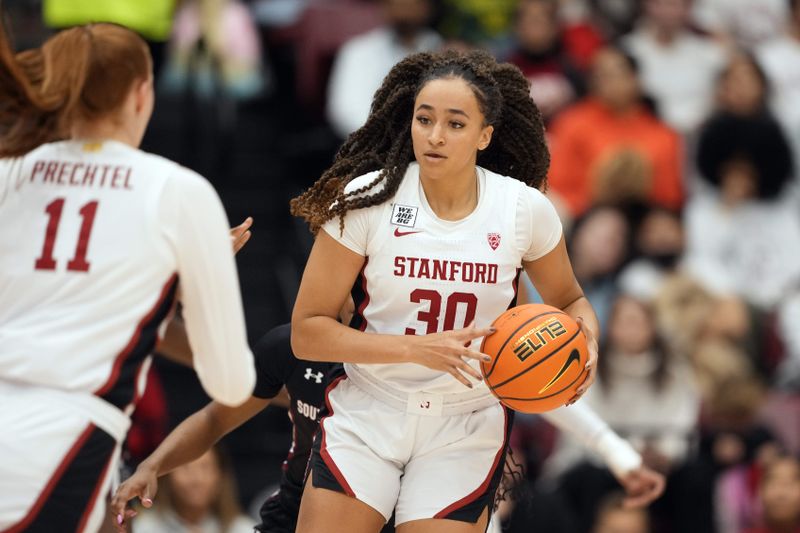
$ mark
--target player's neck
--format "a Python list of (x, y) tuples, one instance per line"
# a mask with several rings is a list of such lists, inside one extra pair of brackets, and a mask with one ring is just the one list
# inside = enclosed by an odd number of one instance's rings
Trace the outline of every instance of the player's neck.
[(133, 134), (125, 128), (109, 120), (110, 121), (83, 122), (75, 124), (71, 129), (70, 134), (70, 138), (75, 139), (100, 140), (111, 140), (118, 141), (133, 147), (138, 147), (138, 143)]
[(464, 171), (455, 176), (431, 178), (427, 178), (421, 174), (420, 179), (425, 196), (428, 204), (438, 218), (445, 220), (461, 220), (473, 212), (477, 206), (479, 197), (477, 176), (475, 167), (471, 166)]

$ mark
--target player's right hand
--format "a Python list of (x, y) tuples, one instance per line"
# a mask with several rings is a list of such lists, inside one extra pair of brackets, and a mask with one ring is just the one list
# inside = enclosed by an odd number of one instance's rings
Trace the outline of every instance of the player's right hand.
[(487, 362), (491, 361), (491, 357), (476, 350), (468, 349), (472, 340), (494, 333), (494, 328), (476, 328), (473, 323), (463, 329), (416, 336), (407, 336), (409, 361), (436, 370), (448, 373), (467, 387), (472, 388), (472, 384), (466, 376), (470, 376), (479, 382), (483, 379), (480, 373), (466, 362), (464, 358)]
[(158, 485), (156, 471), (140, 465), (134, 474), (123, 483), (118, 488), (111, 501), (110, 507), (115, 527), (121, 533), (126, 531), (125, 524), (127, 520), (136, 516), (136, 511), (127, 508), (128, 502), (137, 496), (145, 508), (151, 507), (156, 494)]
[(250, 227), (252, 226), (253, 222), (252, 217), (247, 217), (241, 224), (230, 229), (230, 236), (233, 248), (234, 254), (236, 254), (241, 250), (251, 237)]

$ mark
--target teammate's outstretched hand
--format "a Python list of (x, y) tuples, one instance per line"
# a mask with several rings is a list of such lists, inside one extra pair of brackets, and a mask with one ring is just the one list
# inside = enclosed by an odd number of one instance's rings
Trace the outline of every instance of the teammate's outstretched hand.
[(491, 357), (478, 351), (469, 349), (470, 342), (474, 339), (486, 336), (495, 332), (494, 328), (476, 328), (473, 323), (463, 329), (429, 334), (418, 336), (408, 336), (409, 361), (416, 363), (435, 370), (449, 373), (467, 387), (472, 388), (472, 384), (466, 376), (470, 376), (478, 381), (482, 380), (481, 374), (467, 363), (464, 358), (474, 359), (487, 362), (491, 361)]
[(625, 490), (626, 496), (624, 503), (625, 507), (630, 508), (642, 508), (661, 496), (665, 488), (665, 477), (661, 474), (643, 465), (636, 469), (630, 471), (618, 479)]
[(124, 525), (127, 520), (137, 515), (136, 511), (127, 508), (128, 502), (137, 496), (144, 507), (148, 508), (152, 506), (154, 498), (156, 494), (158, 485), (156, 472), (141, 465), (132, 476), (122, 483), (112, 498), (110, 506), (115, 526), (119, 532), (126, 532)]
[(582, 318), (578, 317), (577, 321), (587, 341), (588, 353), (588, 360), (585, 366), (587, 374), (583, 382), (577, 390), (575, 395), (566, 405), (570, 405), (574, 403), (587, 391), (590, 386), (594, 383), (597, 371), (597, 365), (599, 348), (597, 339), (589, 328), (585, 324)]
[(235, 227), (231, 228), (230, 233), (234, 254), (236, 254), (241, 250), (251, 237), (250, 227), (253, 225), (253, 217), (247, 217), (241, 224)]

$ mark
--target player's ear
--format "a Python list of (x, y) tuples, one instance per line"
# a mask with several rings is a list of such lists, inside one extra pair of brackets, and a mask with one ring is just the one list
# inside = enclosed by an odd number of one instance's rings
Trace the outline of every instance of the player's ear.
[(482, 130), (479, 138), (478, 145), (478, 150), (481, 151), (485, 150), (490, 144), (492, 136), (494, 129), (492, 125), (486, 125)]

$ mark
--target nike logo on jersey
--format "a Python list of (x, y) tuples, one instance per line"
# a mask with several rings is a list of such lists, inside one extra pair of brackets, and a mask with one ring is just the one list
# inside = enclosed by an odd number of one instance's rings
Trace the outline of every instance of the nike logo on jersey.
[(323, 379), (324, 374), (321, 372), (314, 373), (311, 368), (306, 368), (306, 372), (304, 376), (305, 379), (308, 380), (314, 379), (317, 384), (321, 384)]
[(394, 235), (396, 237), (400, 237), (409, 235), (422, 232), (420, 230), (414, 231), (406, 231), (400, 232), (399, 228), (395, 228)]
[(580, 363), (580, 355), (578, 349), (573, 349), (562, 367), (553, 379), (546, 385), (542, 389), (538, 391), (538, 394), (541, 394), (551, 388), (554, 384), (558, 382), (568, 369), (574, 361)]

